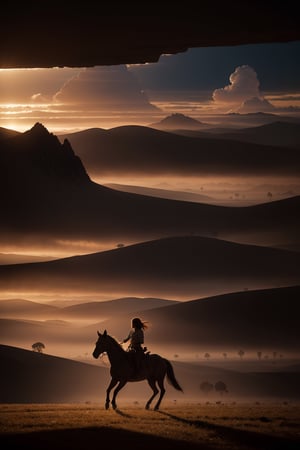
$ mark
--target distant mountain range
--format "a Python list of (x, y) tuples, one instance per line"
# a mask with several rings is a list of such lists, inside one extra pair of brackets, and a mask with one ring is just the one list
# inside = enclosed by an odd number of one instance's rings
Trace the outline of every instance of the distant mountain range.
[(249, 142), (254, 144), (272, 146), (299, 148), (300, 144), (300, 122), (287, 122), (278, 121), (269, 123), (255, 127), (250, 127), (237, 129), (223, 128), (212, 128), (202, 131), (180, 130), (180, 133), (190, 137), (201, 138), (206, 138), (209, 136), (223, 140), (235, 140), (243, 142)]
[[(258, 127), (262, 125), (269, 124), (274, 122), (299, 123), (300, 121), (298, 116), (279, 114), (262, 112), (244, 113), (239, 113), (234, 112), (220, 115), (218, 120), (219, 126), (223, 126), (237, 128), (254, 127)], [(214, 122), (216, 121), (216, 117), (214, 117)]]
[(179, 113), (175, 113), (166, 117), (160, 121), (155, 123), (149, 124), (149, 127), (158, 129), (163, 130), (176, 130), (180, 129), (187, 130), (192, 130), (199, 129), (208, 124), (205, 124), (200, 121)]
[(243, 129), (239, 132), (222, 135), (222, 138), (235, 139), (237, 140), (242, 138), (242, 140), (256, 144), (268, 145), (286, 147), (294, 147), (299, 149), (300, 145), (300, 122), (287, 122), (277, 121), (257, 127)]
[[(299, 126), (300, 122), (299, 117), (260, 112), (256, 112), (254, 113), (231, 113), (216, 115), (209, 115), (204, 117), (205, 122), (198, 120), (186, 115), (178, 113), (174, 113), (167, 116), (158, 122), (154, 123), (148, 125), (149, 127), (165, 131), (180, 132), (184, 134), (191, 135), (199, 133), (199, 137), (202, 133), (210, 132), (214, 132), (224, 127), (224, 132), (237, 131), (237, 132), (242, 131), (247, 128), (252, 129), (255, 134), (255, 129), (265, 125), (280, 124), (290, 124)], [(285, 146), (284, 139), (285, 136), (281, 136), (280, 140), (282, 144), (278, 144), (274, 139), (274, 145), (282, 145)], [(292, 139), (291, 135), (288, 139)], [(260, 132), (258, 129), (258, 135)]]
[(146, 296), (167, 296), (173, 298), (187, 298), (247, 289), (284, 286), (300, 283), (300, 253), (257, 246), (245, 245), (209, 238), (188, 236), (160, 239), (103, 252), (61, 259), (47, 262), (0, 266), (0, 289), (6, 292), (55, 292), (59, 293), (76, 292), (116, 294)]

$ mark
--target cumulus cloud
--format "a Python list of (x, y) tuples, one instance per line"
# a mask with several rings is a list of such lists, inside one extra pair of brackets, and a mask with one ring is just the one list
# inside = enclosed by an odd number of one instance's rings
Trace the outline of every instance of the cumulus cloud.
[(270, 112), (275, 109), (274, 105), (264, 98), (263, 94), (260, 91), (260, 84), (255, 70), (248, 65), (243, 65), (236, 68), (229, 78), (230, 84), (222, 88), (216, 89), (213, 93), (213, 99), (216, 105), (217, 104), (230, 107), (230, 111), (243, 113), (260, 112)]
[(104, 66), (100, 67), (88, 68), (83, 70), (77, 75), (68, 80), (54, 96), (54, 100), (60, 103), (75, 105), (74, 104), (86, 105), (93, 109), (144, 110), (153, 111), (158, 109), (150, 103), (146, 95), (141, 89), (134, 75), (128, 71), (126, 66)]
[(259, 82), (255, 70), (251, 67), (247, 65), (243, 65), (236, 68), (234, 72), (229, 77), (230, 84), (222, 88), (216, 89), (213, 93), (213, 97), (214, 101), (224, 103), (240, 103), (250, 98), (260, 97), (259, 86)]

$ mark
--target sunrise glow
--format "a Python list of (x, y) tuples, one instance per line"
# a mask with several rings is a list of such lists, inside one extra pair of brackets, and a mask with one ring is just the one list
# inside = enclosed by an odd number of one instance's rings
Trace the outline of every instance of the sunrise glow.
[[(1, 101), (0, 110), (0, 126), (23, 132), (33, 126), (36, 121), (42, 121), (52, 132), (68, 132), (96, 127), (108, 129), (118, 126), (133, 124), (147, 126), (175, 112), (187, 115), (195, 119), (217, 126), (236, 126), (227, 122), (228, 113), (248, 114), (261, 111), (272, 114), (299, 117), (300, 99), (300, 89), (287, 89), (286, 85), (278, 86), (278, 91), (274, 90), (274, 82), (270, 79), (261, 79), (261, 72), (250, 64), (236, 64), (231, 70), (223, 74), (222, 81), (209, 84), (209, 79), (217, 78), (215, 73), (205, 77), (204, 69), (200, 72), (196, 62), (197, 54), (201, 68), (201, 58), (207, 57), (203, 49), (195, 49), (181, 55), (163, 55), (158, 63), (85, 68), (21, 69), (0, 69), (0, 80)], [(162, 88), (167, 81), (166, 74), (172, 73), (170, 68), (174, 66), (171, 85)], [(198, 77), (203, 82), (196, 88), (193, 71), (199, 71)], [(298, 51), (295, 44), (287, 46), (289, 51)], [(224, 49), (230, 55), (234, 55), (235, 49)], [(184, 73), (187, 82), (192, 79), (191, 85), (184, 85)], [(284, 52), (284, 44), (278, 46), (279, 52)], [(180, 68), (181, 78), (176, 74), (176, 67)], [(293, 75), (293, 61), (291, 57), (291, 78)], [(291, 86), (295, 87), (295, 82), (291, 81)], [(261, 50), (258, 46), (253, 52)], [(209, 64), (205, 69), (209, 71)]]

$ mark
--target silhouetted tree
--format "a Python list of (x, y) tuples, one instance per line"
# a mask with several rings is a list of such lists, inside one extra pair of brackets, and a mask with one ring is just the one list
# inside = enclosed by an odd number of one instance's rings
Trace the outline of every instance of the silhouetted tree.
[(238, 354), (240, 357), (242, 359), (245, 353), (243, 350), (239, 350)]
[(210, 357), (210, 354), (209, 353), (205, 353), (204, 356), (207, 361)]
[(223, 354), (224, 359), (228, 358), (227, 357), (227, 353), (225, 351)]
[(212, 391), (214, 387), (213, 384), (207, 381), (203, 381), (200, 385), (200, 387), (201, 391), (205, 393), (206, 394), (207, 394)]
[(221, 381), (219, 381), (215, 383), (215, 390), (218, 392), (222, 395), (225, 393), (228, 393), (228, 391), (227, 387), (225, 383)]
[(272, 198), (272, 194), (273, 193), (269, 192), (267, 194), (268, 199), (271, 200)]
[(43, 351), (44, 348), (45, 350), (45, 345), (41, 342), (37, 342), (33, 344), (32, 343), (32, 347), (33, 351), (40, 353), (44, 352)]
[(124, 244), (123, 243), (119, 243), (118, 245), (117, 243), (117, 248), (123, 248), (124, 246)]

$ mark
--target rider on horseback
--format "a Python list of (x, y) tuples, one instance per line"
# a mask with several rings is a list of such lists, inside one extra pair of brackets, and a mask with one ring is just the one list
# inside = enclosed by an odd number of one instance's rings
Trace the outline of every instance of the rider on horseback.
[(131, 329), (128, 335), (121, 343), (122, 344), (128, 342), (130, 339), (130, 343), (127, 351), (133, 352), (134, 356), (134, 360), (136, 373), (138, 373), (141, 367), (142, 360), (145, 352), (147, 348), (142, 346), (144, 343), (144, 329), (148, 329), (145, 321), (144, 323), (140, 318), (132, 318), (131, 325)]

